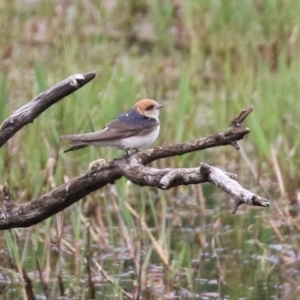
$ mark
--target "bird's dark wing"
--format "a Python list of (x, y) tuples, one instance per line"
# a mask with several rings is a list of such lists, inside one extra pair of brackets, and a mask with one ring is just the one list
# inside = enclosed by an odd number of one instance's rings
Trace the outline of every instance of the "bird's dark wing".
[(108, 141), (117, 139), (126, 138), (133, 136), (142, 136), (148, 134), (159, 125), (159, 121), (153, 118), (149, 118), (141, 115), (134, 110), (131, 110), (121, 115), (116, 119), (107, 124), (103, 130), (91, 133), (61, 136), (62, 139), (66, 139), (71, 140), (74, 144), (74, 146), (76, 142), (80, 148), (84, 147), (89, 143), (100, 141)]
[(107, 130), (103, 131), (103, 134), (101, 134), (101, 138), (109, 140), (114, 139), (125, 138), (133, 136), (141, 136), (149, 134), (152, 130), (156, 128), (159, 124), (158, 120), (151, 118), (144, 117), (134, 112), (121, 115), (119, 118), (114, 120), (106, 125)]

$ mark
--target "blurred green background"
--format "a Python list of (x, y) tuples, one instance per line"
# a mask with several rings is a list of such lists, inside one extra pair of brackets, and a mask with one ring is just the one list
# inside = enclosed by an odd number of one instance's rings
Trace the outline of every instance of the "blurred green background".
[[(191, 140), (226, 130), (232, 118), (244, 108), (254, 105), (254, 110), (245, 123), (252, 131), (241, 143), (240, 153), (228, 146), (171, 158), (152, 163), (153, 167), (197, 167), (201, 160), (238, 175), (241, 185), (271, 200), (271, 209), (241, 207), (237, 215), (231, 215), (231, 198), (211, 185), (180, 187), (167, 191), (135, 186), (123, 179), (92, 194), (56, 216), (28, 229), (14, 229), (0, 234), (1, 256), (6, 263), (0, 266), (0, 292), (5, 299), (26, 297), (22, 268), (27, 272), (32, 281), (34, 294), (39, 298), (64, 296), (75, 299), (104, 298), (126, 299), (123, 289), (133, 296), (137, 285), (144, 299), (253, 299), (297, 299), (299, 276), (299, 187), (300, 51), (300, 2), (296, 0), (91, 0), (80, 1), (2, 0), (0, 4), (0, 123), (16, 109), (56, 83), (72, 74), (98, 70), (98, 75), (92, 82), (50, 108), (31, 124), (16, 134), (0, 151), (1, 183), (8, 182), (14, 198), (19, 202), (29, 201), (87, 170), (90, 162), (101, 157), (107, 160), (123, 155), (121, 151), (104, 148), (91, 148), (64, 154), (67, 145), (58, 139), (61, 134), (82, 133), (102, 128), (106, 123), (142, 98), (152, 98), (165, 105), (161, 113), (161, 132), (155, 146)], [(89, 285), (86, 263), (90, 256), (93, 288)], [(130, 205), (145, 222), (146, 230), (130, 210)], [(99, 265), (114, 282), (109, 284)], [(150, 237), (149, 232), (153, 234), (159, 249)], [(163, 262), (163, 257), (167, 257), (168, 267)]]

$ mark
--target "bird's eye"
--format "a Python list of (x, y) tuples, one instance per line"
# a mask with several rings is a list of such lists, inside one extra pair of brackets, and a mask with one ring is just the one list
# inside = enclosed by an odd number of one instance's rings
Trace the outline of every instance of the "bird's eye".
[(152, 110), (154, 107), (154, 105), (150, 105), (146, 107), (146, 110)]

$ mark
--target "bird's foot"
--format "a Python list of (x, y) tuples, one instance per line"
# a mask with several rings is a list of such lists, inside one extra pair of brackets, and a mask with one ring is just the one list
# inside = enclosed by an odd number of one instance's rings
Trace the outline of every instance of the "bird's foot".
[(98, 159), (90, 163), (89, 168), (87, 174), (88, 172), (88, 175), (101, 171), (106, 162), (106, 160), (102, 158), (101, 158), (99, 159)]
[(125, 150), (126, 154), (125, 156), (128, 156), (134, 153), (136, 153), (140, 151), (138, 148), (132, 148), (134, 149), (129, 149)]

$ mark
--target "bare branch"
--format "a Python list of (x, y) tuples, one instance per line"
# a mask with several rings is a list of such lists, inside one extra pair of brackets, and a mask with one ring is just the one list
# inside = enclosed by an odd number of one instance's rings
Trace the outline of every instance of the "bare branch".
[(269, 207), (269, 203), (266, 199), (259, 196), (249, 191), (244, 188), (236, 181), (231, 178), (225, 173), (217, 167), (212, 167), (205, 163), (201, 163), (200, 168), (200, 173), (205, 177), (207, 181), (215, 185), (227, 193), (232, 197), (235, 202), (234, 207), (232, 213), (235, 214), (239, 206), (244, 203), (250, 205), (256, 206)]
[(145, 151), (138, 156), (143, 164), (147, 164), (155, 160), (168, 157), (181, 155), (197, 151), (220, 146), (231, 145), (235, 142), (244, 138), (244, 136), (250, 132), (250, 129), (245, 127), (231, 127), (223, 133), (217, 133), (207, 137), (192, 141), (161, 147), (150, 149)]
[[(233, 174), (225, 173), (216, 167), (212, 167), (202, 163), (200, 168), (158, 169), (144, 166), (138, 163), (146, 153), (140, 152), (132, 155), (121, 158), (108, 163), (102, 163), (100, 169), (94, 170), (76, 178), (44, 195), (35, 200), (22, 204), (18, 204), (12, 200), (4, 201), (3, 206), (0, 210), (0, 229), (8, 229), (16, 227), (27, 227), (35, 224), (49, 217), (71, 205), (92, 192), (110, 183), (112, 184), (117, 180), (124, 176), (129, 180), (141, 186), (151, 186), (163, 189), (168, 189), (176, 186), (202, 183), (207, 182), (214, 184), (231, 195), (235, 202), (235, 207), (233, 211), (235, 213), (239, 205), (243, 203), (250, 205), (254, 205), (267, 207), (269, 204), (267, 200), (254, 194), (240, 186), (233, 178), (237, 177)], [(6, 199), (11, 199), (7, 186), (3, 191)]]
[[(0, 230), (18, 227), (27, 227), (36, 224), (57, 213), (96, 190), (109, 183), (113, 183), (116, 180), (123, 176), (122, 174), (118, 169), (111, 166), (108, 170), (98, 173), (93, 176), (87, 175), (80, 176), (43, 195), (37, 199), (26, 203), (19, 204), (11, 200), (9, 201), (3, 201), (3, 205), (0, 211)], [(6, 193), (6, 196), (10, 198), (9, 189), (5, 190), (2, 186), (2, 191)]]
[(33, 122), (41, 113), (54, 104), (83, 86), (93, 79), (96, 75), (96, 71), (94, 71), (84, 74), (75, 74), (71, 76), (60, 82), (46, 91), (40, 94), (35, 98), (17, 110), (1, 124), (0, 129), (0, 148), (18, 131), (23, 127), (28, 124)]
[(230, 127), (241, 127), (243, 122), (246, 118), (253, 110), (253, 106), (252, 104), (249, 108), (245, 109), (242, 110), (240, 114), (235, 117), (232, 121)]
[[(241, 124), (254, 108), (250, 107), (234, 118), (228, 130), (222, 133), (217, 133), (207, 137), (187, 142), (163, 147), (159, 147), (136, 153), (116, 159), (110, 162), (100, 159), (92, 163), (87, 173), (77, 177), (30, 202), (19, 204), (12, 200), (7, 184), (1, 188), (3, 198), (0, 210), (0, 230), (18, 227), (27, 227), (38, 223), (66, 208), (94, 191), (114, 182), (124, 176), (129, 180), (141, 186), (151, 186), (162, 189), (167, 189), (181, 185), (197, 184), (207, 182), (214, 184), (232, 196), (235, 202), (234, 213), (242, 202), (249, 205), (268, 206), (267, 200), (246, 190), (235, 181), (236, 175), (224, 172), (219, 169), (202, 163), (200, 167), (192, 168), (175, 168), (158, 169), (146, 166), (151, 162), (163, 158), (184, 154), (218, 146), (231, 145), (239, 149), (237, 142), (251, 131)], [(16, 111), (4, 121), (0, 128), (0, 147), (17, 131), (40, 115), (43, 111), (59, 100), (76, 90), (94, 78), (97, 73), (92, 72), (85, 74), (73, 75), (56, 85)]]
[(123, 175), (129, 180), (140, 186), (150, 186), (155, 187), (166, 190), (179, 185), (185, 185), (203, 183), (207, 181), (203, 175), (199, 173), (199, 168), (177, 168), (159, 169), (148, 167), (141, 165), (137, 165), (133, 167), (125, 168)]

